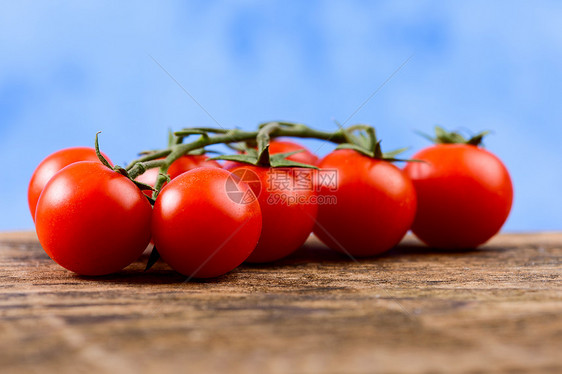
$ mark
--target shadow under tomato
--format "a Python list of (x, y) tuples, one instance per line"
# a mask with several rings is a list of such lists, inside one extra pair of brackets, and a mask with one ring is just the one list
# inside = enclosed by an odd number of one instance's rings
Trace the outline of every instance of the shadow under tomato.
[(153, 285), (158, 284), (163, 285), (189, 283), (197, 284), (202, 283), (220, 283), (232, 273), (228, 273), (214, 278), (198, 278), (185, 276), (175, 271), (160, 258), (150, 269), (145, 270), (149, 257), (150, 251), (145, 251), (139, 259), (124, 269), (116, 273), (103, 276), (88, 276), (73, 274), (76, 278), (93, 282), (120, 284), (148, 284)]
[[(290, 255), (282, 259), (269, 263), (258, 264), (244, 263), (243, 266), (250, 268), (269, 268), (294, 265), (306, 263), (327, 263), (370, 262), (374, 260), (381, 260), (389, 258), (396, 258), (403, 257), (405, 261), (414, 256), (430, 256), (434, 255), (445, 256), (462, 256), (482, 252), (484, 249), (456, 249), (452, 250), (432, 248), (425, 245), (413, 237), (409, 235), (399, 244), (387, 252), (378, 255), (366, 257), (353, 257), (347, 254), (331, 249), (315, 237), (311, 236), (303, 246)], [(487, 251), (491, 247), (486, 247)]]
[[(475, 249), (451, 250), (439, 249), (428, 247), (409, 234), (401, 243), (387, 252), (379, 255), (369, 257), (353, 258), (346, 254), (331, 249), (312, 235), (303, 246), (289, 256), (273, 262), (260, 264), (244, 263), (237, 269), (243, 272), (246, 269), (269, 269), (296, 266), (313, 263), (335, 264), (364, 263), (389, 260), (409, 262), (421, 257), (427, 258), (433, 256), (437, 257), (464, 256), (493, 251), (501, 251), (505, 248), (491, 246)], [(124, 284), (141, 284), (160, 285), (189, 283), (194, 284), (205, 284), (222, 283), (236, 276), (237, 270), (215, 278), (200, 279), (187, 277), (175, 271), (160, 258), (151, 269), (145, 271), (150, 251), (146, 251), (138, 260), (121, 271), (110, 275), (97, 277), (73, 275), (80, 279), (105, 283)]]
[(186, 277), (170, 269), (162, 270), (150, 270), (145, 273), (142, 269), (134, 270), (128, 268), (113, 274), (102, 276), (91, 276), (75, 275), (76, 278), (93, 282), (123, 284), (172, 284), (185, 282)]

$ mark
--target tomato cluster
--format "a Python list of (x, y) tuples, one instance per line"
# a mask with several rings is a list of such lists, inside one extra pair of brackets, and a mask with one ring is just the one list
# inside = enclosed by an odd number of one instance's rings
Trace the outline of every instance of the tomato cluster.
[[(323, 133), (296, 126), (284, 131), (275, 126), (257, 131), (257, 142), (233, 155), (214, 158), (228, 160), (222, 164), (203, 154), (188, 154), (189, 148), (178, 145), (169, 152), (147, 156), (126, 169), (113, 165), (97, 148), (68, 148), (48, 156), (33, 173), (28, 190), (29, 208), (35, 222), (39, 241), (49, 256), (60, 265), (78, 274), (92, 276), (117, 272), (136, 260), (152, 241), (156, 253), (175, 270), (189, 277), (202, 278), (217, 277), (230, 271), (243, 263), (266, 263), (284, 258), (302, 246), (312, 232), (329, 247), (353, 258), (382, 254), (398, 244), (409, 230), (429, 246), (448, 249), (471, 248), (481, 245), (498, 232), (509, 215), (513, 196), (512, 184), (506, 168), (498, 158), (479, 146), (482, 134), (467, 140), (456, 133), (447, 133), (438, 128), (437, 144), (417, 152), (402, 170), (393, 164), (393, 155), (383, 154), (371, 128), (359, 137), (346, 133)], [(269, 139), (271, 134), (326, 138), (342, 145), (320, 160), (310, 151), (293, 141)], [(225, 134), (202, 138), (209, 144), (230, 143)], [(249, 138), (247, 133), (228, 133), (228, 137)], [(155, 165), (168, 165), (164, 174)], [(177, 156), (178, 149), (186, 150)]]

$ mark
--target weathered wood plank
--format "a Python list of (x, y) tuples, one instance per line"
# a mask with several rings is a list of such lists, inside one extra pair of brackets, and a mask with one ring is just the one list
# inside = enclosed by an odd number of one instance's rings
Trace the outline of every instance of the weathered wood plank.
[(160, 262), (149, 273), (141, 273), (146, 256), (118, 275), (92, 279), (76, 276), (57, 266), (42, 251), (33, 233), (1, 233), (0, 238), (0, 369), (2, 373), (56, 372), (153, 372), (167, 370), (200, 372), (347, 373), (389, 372), (498, 373), (537, 371), (562, 373), (562, 287), (561, 283), (562, 233), (500, 235), (481, 250), (452, 253), (423, 248), (411, 237), (385, 256), (355, 262), (331, 252), (313, 239), (291, 258), (269, 266), (244, 266), (225, 276), (209, 282), (189, 282)]

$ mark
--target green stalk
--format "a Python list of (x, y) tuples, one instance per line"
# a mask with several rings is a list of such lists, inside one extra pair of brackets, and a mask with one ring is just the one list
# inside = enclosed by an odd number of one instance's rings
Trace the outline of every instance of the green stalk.
[[(245, 131), (236, 129), (232, 130), (214, 130), (206, 128), (195, 128), (193, 129), (186, 129), (173, 133), (176, 137), (181, 138), (196, 134), (202, 134), (198, 139), (190, 143), (175, 144), (166, 149), (145, 155), (131, 162), (126, 169), (131, 179), (134, 179), (149, 169), (159, 167), (159, 174), (155, 186), (155, 190), (152, 198), (156, 198), (163, 185), (167, 180), (166, 175), (171, 164), (181, 157), (192, 151), (216, 144), (224, 144), (242, 142), (256, 139), (259, 131)], [(347, 142), (347, 138), (345, 132), (340, 129), (334, 132), (327, 132), (316, 130), (302, 124), (295, 124), (284, 122), (271, 122), (264, 124), (273, 129), (269, 134), (269, 138), (283, 137), (312, 138), (324, 140), (339, 144)], [(215, 135), (208, 135), (211, 131)]]

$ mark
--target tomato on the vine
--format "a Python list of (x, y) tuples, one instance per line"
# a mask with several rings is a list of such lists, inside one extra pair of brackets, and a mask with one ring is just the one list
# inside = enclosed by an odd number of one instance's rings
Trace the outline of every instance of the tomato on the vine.
[(198, 278), (216, 277), (231, 271), (248, 258), (258, 242), (262, 226), (262, 217), (259, 204), (249, 186), (234, 175), (223, 169), (201, 167), (181, 174), (166, 185), (157, 197), (153, 211), (152, 232), (155, 245), (163, 260), (178, 272), (187, 276)]
[[(28, 188), (28, 203), (31, 215), (34, 221), (37, 202), (43, 189), (49, 180), (59, 171), (63, 168), (73, 163), (81, 161), (93, 161), (100, 162), (94, 149), (89, 147), (72, 147), (57, 151), (46, 157), (36, 168), (31, 178)], [(112, 162), (104, 155), (110, 164)]]
[(405, 167), (405, 171), (413, 181), (418, 196), (418, 209), (412, 228), (413, 233), (427, 245), (438, 248), (453, 249), (474, 248), (484, 243), (499, 231), (509, 215), (513, 197), (513, 187), (508, 171), (502, 162), (493, 154), (476, 145), (464, 144), (439, 144), (426, 148), (412, 157), (424, 162), (410, 163)]
[(324, 202), (318, 206), (317, 221), (314, 230), (315, 235), (329, 247), (352, 256), (363, 257), (383, 253), (399, 243), (409, 229), (414, 218), (416, 207), (416, 197), (414, 187), (404, 172), (388, 161), (372, 158), (350, 149), (338, 149), (327, 155), (319, 164), (319, 194)]
[(83, 161), (74, 163), (64, 168), (52, 177), (45, 187), (37, 203), (36, 220), (36, 229), (39, 240), (46, 253), (56, 262), (67, 269), (81, 275), (104, 275), (116, 272), (127, 266), (139, 257), (150, 241), (151, 205), (139, 189), (130, 179), (98, 162)]
[(257, 263), (271, 262), (287, 256), (303, 245), (312, 231), (317, 213), (317, 203), (315, 198), (314, 169), (302, 168), (272, 168), (245, 164), (231, 169), (232, 173), (247, 181), (258, 199), (262, 214), (262, 231), (257, 245), (251, 255), (247, 258), (246, 262)]

